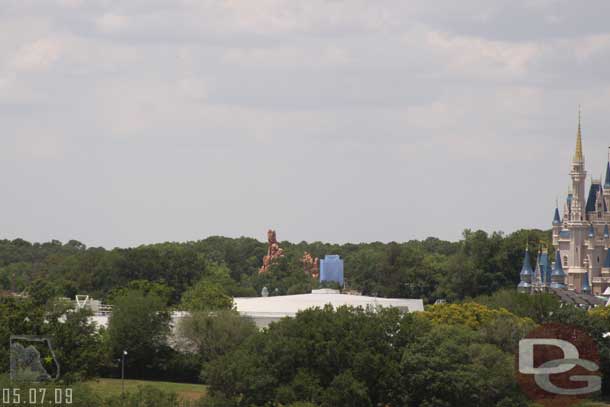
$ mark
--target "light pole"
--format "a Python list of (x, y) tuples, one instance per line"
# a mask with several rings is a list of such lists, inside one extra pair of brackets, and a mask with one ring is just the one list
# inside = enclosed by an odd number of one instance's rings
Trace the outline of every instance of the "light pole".
[(126, 357), (128, 353), (125, 349), (122, 354), (122, 371), (121, 375), (122, 383), (122, 395), (124, 398), (124, 387), (125, 369), (125, 357)]

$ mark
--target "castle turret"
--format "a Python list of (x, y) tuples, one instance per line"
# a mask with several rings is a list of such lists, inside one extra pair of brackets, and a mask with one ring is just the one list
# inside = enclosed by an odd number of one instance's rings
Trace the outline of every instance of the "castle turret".
[(606, 171), (605, 181), (604, 186), (606, 188), (610, 188), (610, 146), (609, 149), (609, 157), (607, 166)]
[(563, 270), (561, 255), (559, 250), (556, 250), (555, 261), (552, 273), (551, 274), (551, 288), (564, 289), (566, 288), (565, 281), (566, 276)]
[(584, 221), (585, 187), (586, 175), (585, 164), (585, 160), (583, 152), (580, 111), (579, 112), (578, 127), (575, 153), (572, 161), (572, 165), (570, 175), (572, 179), (572, 186), (573, 196), (571, 202), (572, 221)]
[(549, 261), (548, 251), (546, 247), (542, 247), (539, 252), (537, 258), (537, 262), (534, 273), (534, 278), (532, 282), (532, 287), (536, 290), (544, 291), (551, 283), (551, 270), (550, 266)]
[(535, 290), (539, 290), (543, 287), (544, 272), (541, 267), (541, 251), (539, 250), (536, 260), (536, 266), (534, 270), (534, 274), (532, 282), (532, 286)]
[(608, 163), (606, 166), (606, 182), (604, 182), (604, 198), (606, 202), (606, 208), (610, 208), (610, 147), (608, 147)]
[(603, 190), (601, 184), (601, 180), (596, 179), (592, 179), (588, 197), (586, 203), (586, 207), (585, 211), (589, 220), (601, 220), (604, 213), (606, 209), (606, 205), (603, 196)]
[(544, 247), (541, 254), (539, 263), (543, 274), (543, 287), (549, 287), (551, 283), (551, 273), (552, 273), (548, 250), (546, 247)]
[(556, 226), (561, 227), (562, 222), (561, 219), (558, 207), (556, 207), (553, 221), (553, 225), (554, 227)]
[(562, 226), (562, 222), (559, 211), (558, 204), (555, 209), (555, 211), (552, 225), (553, 241), (553, 245), (556, 246), (558, 245), (559, 234), (561, 230)]
[(551, 277), (552, 288), (560, 287), (580, 292), (589, 290), (593, 295), (598, 295), (610, 288), (610, 256), (608, 252), (610, 245), (610, 150), (604, 178), (604, 174), (599, 178), (592, 178), (586, 195), (587, 174), (585, 167), (581, 114), (579, 108), (575, 148), (571, 163), (569, 192), (564, 205), (555, 209), (552, 225), (553, 246), (558, 250)]
[(522, 292), (530, 292), (532, 285), (533, 270), (531, 265), (531, 261), (529, 252), (529, 248), (526, 249), (523, 261), (522, 269), (520, 273), (520, 282), (518, 285), (518, 290)]

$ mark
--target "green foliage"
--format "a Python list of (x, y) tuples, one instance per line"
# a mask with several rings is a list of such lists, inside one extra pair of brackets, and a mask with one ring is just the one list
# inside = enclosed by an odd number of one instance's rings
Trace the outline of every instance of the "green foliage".
[(197, 283), (183, 294), (181, 304), (182, 308), (189, 311), (208, 311), (230, 309), (233, 307), (233, 299), (227, 295), (221, 284), (203, 279)]
[(517, 320), (519, 319), (504, 308), (497, 309), (493, 309), (477, 303), (471, 302), (467, 302), (462, 304), (441, 304), (429, 306), (424, 313), (421, 314), (422, 316), (430, 319), (434, 322), (440, 324), (459, 325), (463, 325), (473, 329), (478, 329), (487, 324), (495, 320), (502, 318), (511, 318)]
[(543, 293), (539, 293), (532, 295), (524, 293), (520, 293), (514, 288), (510, 289), (504, 289), (497, 291), (490, 295), (480, 296), (473, 300), (479, 303), (497, 309), (505, 309), (518, 316), (531, 318), (537, 323), (543, 323), (549, 321), (553, 314), (557, 312), (561, 306), (561, 303), (557, 297), (551, 294)]
[(56, 313), (47, 316), (47, 322), (45, 329), (51, 336), (56, 355), (61, 365), (62, 372), (62, 381), (70, 383), (85, 380), (96, 375), (104, 358), (102, 346), (102, 338), (96, 328), (89, 320), (90, 313), (85, 310)]
[(368, 389), (364, 383), (355, 378), (350, 370), (346, 370), (335, 377), (328, 388), (326, 389), (322, 398), (322, 405), (326, 407), (342, 406), (363, 407), (371, 407), (372, 404), (368, 394)]
[[(263, 287), (267, 287), (272, 295), (296, 294), (307, 292), (318, 284), (304, 273), (300, 260), (305, 250), (320, 259), (327, 254), (339, 254), (345, 261), (345, 276), (348, 288), (358, 290), (364, 294), (391, 297), (423, 298), (428, 304), (442, 298), (451, 301), (493, 293), (500, 288), (516, 286), (526, 240), (532, 248), (550, 240), (550, 232), (521, 230), (510, 235), (466, 230), (461, 241), (454, 243), (432, 238), (404, 243), (328, 244), (319, 242), (281, 243), (285, 256), (266, 273), (258, 274), (267, 243), (244, 237), (234, 239), (216, 236), (194, 242), (145, 245), (136, 248), (106, 250), (102, 248), (89, 248), (77, 241), (34, 244), (18, 239), (13, 241), (0, 241), (0, 285), (6, 289), (14, 286), (17, 291), (29, 287), (36, 295), (36, 301), (41, 302), (52, 293), (62, 294), (71, 298), (77, 293), (104, 299), (118, 295), (116, 290), (134, 281), (158, 283), (171, 288), (170, 305), (178, 304), (185, 291), (198, 281), (205, 280), (217, 284), (230, 296), (258, 296)], [(36, 280), (52, 282), (50, 287), (33, 285)], [(131, 286), (130, 288), (148, 290), (141, 286)]]
[(513, 368), (514, 356), (503, 352), (493, 345), (485, 344), (477, 333), (462, 325), (434, 325), (430, 330), (424, 333), (415, 341), (406, 346), (401, 362), (402, 384), (405, 389), (409, 406), (495, 406), (499, 401), (507, 398), (517, 401), (521, 399), (514, 380)]
[[(210, 365), (207, 378), (213, 398), (228, 401), (226, 405), (244, 406), (285, 405), (302, 402), (325, 406), (349, 405), (354, 406), (412, 406), (463, 405), (494, 406), (498, 403), (514, 402), (518, 406), (522, 401), (514, 381), (513, 368), (514, 354), (493, 343), (489, 343), (484, 327), (503, 318), (520, 319), (506, 311), (496, 311), (475, 305), (460, 307), (468, 316), (453, 319), (454, 323), (447, 325), (447, 317), (436, 322), (429, 315), (403, 314), (393, 309), (383, 309), (377, 312), (342, 307), (335, 311), (330, 307), (305, 311), (298, 314), (296, 318), (282, 320), (251, 337), (233, 351), (213, 361)], [(473, 315), (483, 315), (473, 329), (466, 325)], [(478, 312), (471, 311), (480, 307)]]
[(145, 295), (152, 294), (158, 297), (168, 304), (173, 296), (173, 289), (162, 283), (145, 280), (133, 280), (128, 283), (127, 286), (118, 287), (112, 290), (111, 291), (108, 296), (108, 301), (110, 304), (114, 303), (115, 299), (129, 294), (129, 292), (135, 291), (139, 291), (145, 294)]
[(124, 349), (128, 352), (126, 360), (126, 365), (129, 369), (132, 376), (141, 377), (147, 369), (153, 369), (163, 357), (163, 353), (167, 351), (166, 340), (170, 331), (169, 326), (170, 317), (165, 305), (165, 301), (153, 293), (146, 294), (138, 290), (128, 290), (122, 296), (115, 298), (115, 302), (112, 315), (110, 319), (107, 334), (107, 343), (111, 358), (120, 359)]
[(249, 337), (257, 332), (256, 326), (251, 319), (240, 316), (237, 312), (230, 310), (223, 310), (212, 312), (195, 312), (181, 320), (177, 328), (177, 336), (183, 350), (197, 358), (203, 367), (202, 377), (205, 377), (206, 366), (209, 362), (234, 350)]
[(164, 391), (153, 386), (148, 385), (144, 386), (139, 386), (137, 391), (128, 393), (124, 396), (116, 396), (105, 398), (103, 402), (103, 407), (140, 407), (144, 406), (149, 407), (179, 407), (183, 405), (180, 401), (176, 393)]

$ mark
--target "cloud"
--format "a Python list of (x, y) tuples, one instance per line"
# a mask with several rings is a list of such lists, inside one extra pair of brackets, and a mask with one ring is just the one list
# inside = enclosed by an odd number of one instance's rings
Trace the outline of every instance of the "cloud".
[(63, 44), (58, 38), (42, 38), (33, 42), (23, 45), (18, 51), (13, 60), (12, 65), (16, 70), (31, 71), (38, 71), (47, 69), (59, 59), (63, 48)]
[(128, 19), (126, 16), (109, 13), (105, 13), (96, 20), (96, 24), (99, 29), (104, 32), (116, 32), (122, 30), (128, 26)]
[[(36, 191), (45, 191), (50, 205), (39, 210), (36, 224), (29, 219), (34, 207), (7, 202), (7, 212), (15, 215), (3, 224), (6, 234), (34, 239), (77, 237), (91, 244), (137, 244), (153, 240), (184, 240), (212, 234), (259, 236), (268, 224), (275, 224), (285, 238), (296, 240), (404, 240), (432, 235), (458, 239), (463, 227), (511, 230), (527, 226), (547, 227), (555, 196), (565, 190), (567, 164), (572, 153), (577, 104), (582, 103), (587, 161), (595, 175), (605, 162), (610, 98), (610, 33), (607, 22), (610, 12), (606, 3), (594, 1), (590, 7), (567, 1), (508, 2), (503, 0), (425, 1), (249, 0), (219, 1), (134, 0), (120, 3), (61, 0), (45, 2), (10, 2), (0, 16), (0, 112), (3, 122), (0, 171), (16, 174), (4, 193), (36, 203)], [(69, 219), (79, 218), (71, 228), (45, 219)], [(438, 220), (437, 213), (459, 213), (460, 217)], [(517, 208), (514, 196), (532, 196)], [(446, 198), (430, 201), (441, 189)], [(56, 181), (69, 179), (71, 187)]]
[(521, 75), (526, 74), (531, 63), (541, 52), (540, 47), (532, 43), (519, 43), (515, 44), (506, 42), (485, 40), (480, 38), (463, 36), (452, 36), (445, 33), (432, 31), (427, 34), (427, 43), (430, 47), (440, 49), (446, 52), (449, 60), (449, 69), (457, 70), (464, 74), (477, 75), (483, 74), (490, 75)]

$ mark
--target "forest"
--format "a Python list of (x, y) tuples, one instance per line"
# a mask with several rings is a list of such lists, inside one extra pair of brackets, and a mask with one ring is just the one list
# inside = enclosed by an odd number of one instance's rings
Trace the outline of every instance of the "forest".
[(85, 294), (110, 302), (114, 291), (130, 282), (142, 280), (162, 284), (169, 288), (170, 305), (178, 304), (185, 291), (199, 281), (207, 279), (209, 283), (229, 296), (257, 296), (265, 286), (273, 296), (308, 292), (318, 284), (303, 272), (302, 256), (306, 252), (322, 259), (327, 254), (338, 254), (344, 259), (346, 284), (349, 288), (370, 296), (412, 298), (423, 298), (426, 303), (432, 303), (439, 299), (451, 301), (492, 293), (501, 288), (516, 286), (525, 247), (536, 248), (551, 241), (550, 231), (522, 230), (507, 235), (503, 233), (465, 230), (460, 241), (450, 242), (431, 237), (421, 241), (331, 244), (319, 242), (279, 242), (286, 256), (271, 268), (270, 272), (259, 275), (258, 270), (267, 249), (267, 244), (252, 238), (209, 237), (202, 240), (182, 243), (170, 242), (127, 248), (106, 249), (99, 247), (88, 247), (79, 241), (34, 243), (20, 239), (0, 241), (0, 289), (29, 293), (42, 299), (57, 296), (73, 298), (75, 294)]
[[(200, 407), (289, 406), (293, 407), (454, 406), (528, 406), (528, 400), (518, 387), (513, 368), (518, 341), (537, 325), (555, 322), (576, 326), (592, 337), (600, 351), (602, 392), (593, 399), (603, 400), (610, 396), (610, 338), (610, 307), (589, 310), (563, 305), (551, 294), (522, 294), (515, 291), (525, 247), (546, 247), (551, 234), (547, 231), (523, 230), (508, 235), (466, 230), (458, 243), (431, 238), (422, 241), (345, 244), (279, 242), (286, 255), (263, 274), (257, 273), (268, 244), (249, 238), (210, 237), (196, 242), (155, 244), (123, 249), (88, 248), (78, 241), (39, 243), (16, 240), (0, 242), (0, 281), (4, 291), (27, 292), (27, 296), (0, 296), (0, 343), (7, 343), (14, 333), (50, 337), (62, 369), (60, 380), (39, 386), (67, 386), (74, 389), (74, 406), (101, 407), (135, 406), (176, 407), (185, 405), (178, 395), (149, 385), (126, 395), (101, 395), (91, 390), (92, 379), (120, 377), (121, 355), (128, 349), (124, 372), (132, 379), (204, 384), (207, 394), (190, 405)], [(368, 295), (424, 298), (427, 304), (425, 312), (405, 314), (396, 309), (318, 308), (299, 312), (295, 318), (285, 318), (260, 331), (251, 320), (234, 311), (232, 296), (257, 296), (264, 286), (273, 295), (307, 292), (319, 284), (304, 272), (301, 259), (305, 251), (317, 257), (339, 253), (345, 260), (345, 273), (349, 288)], [(92, 295), (114, 305), (107, 329), (94, 326), (88, 310), (76, 310), (61, 297), (73, 297), (76, 293)], [(0, 348), (0, 387), (16, 387), (8, 380), (9, 349)], [(190, 312), (176, 327), (171, 327), (171, 312), (178, 309)], [(28, 394), (28, 384), (23, 384), (22, 394)]]

